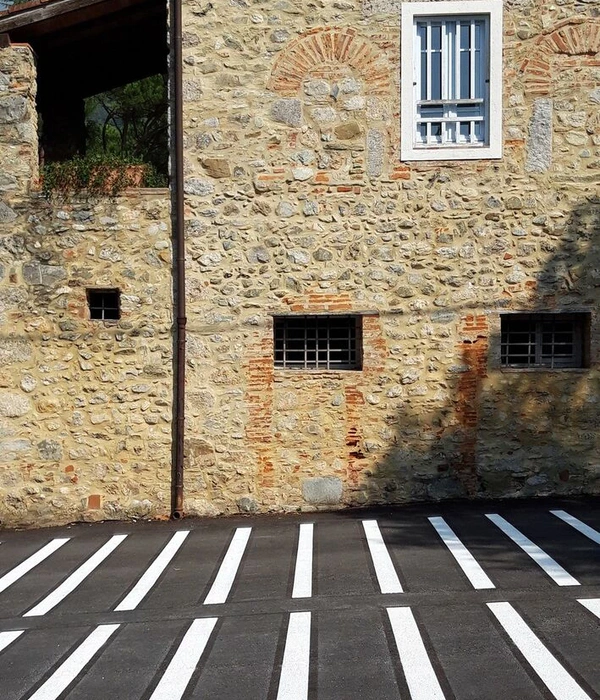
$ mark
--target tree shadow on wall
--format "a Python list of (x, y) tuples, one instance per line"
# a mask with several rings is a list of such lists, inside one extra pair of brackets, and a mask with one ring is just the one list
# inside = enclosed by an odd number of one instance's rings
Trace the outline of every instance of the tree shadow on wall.
[[(537, 245), (538, 255), (550, 254), (540, 272), (522, 275), (523, 281), (505, 287), (481, 316), (467, 305), (444, 309), (450, 324), (460, 323), (459, 346), (448, 347), (447, 340), (433, 337), (423, 345), (429, 379), (400, 387), (403, 394), (385, 418), (386, 429), (375, 435), (366, 423), (362, 425), (363, 441), (391, 445), (377, 460), (375, 468), (363, 470), (355, 493), (357, 502), (365, 505), (464, 498), (497, 498), (596, 493), (600, 492), (600, 394), (594, 368), (597, 352), (595, 311), (600, 295), (600, 196), (587, 196), (574, 208), (565, 224), (559, 224), (548, 217), (537, 225), (529, 236), (511, 246), (506, 243), (507, 231), (496, 253), (501, 260), (531, 256), (532, 245)], [(500, 339), (500, 315), (504, 312), (543, 313), (556, 312), (591, 313), (591, 357), (587, 358), (592, 369), (555, 369), (509, 370), (501, 366)]]

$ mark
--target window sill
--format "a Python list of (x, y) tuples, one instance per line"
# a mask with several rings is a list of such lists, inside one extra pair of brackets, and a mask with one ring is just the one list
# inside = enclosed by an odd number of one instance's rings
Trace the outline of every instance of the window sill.
[(500, 146), (491, 146), (467, 148), (454, 147), (440, 148), (435, 147), (427, 148), (416, 148), (410, 147), (401, 151), (401, 156), (400, 161), (405, 162), (447, 161), (480, 160), (500, 160), (503, 156), (501, 144)]

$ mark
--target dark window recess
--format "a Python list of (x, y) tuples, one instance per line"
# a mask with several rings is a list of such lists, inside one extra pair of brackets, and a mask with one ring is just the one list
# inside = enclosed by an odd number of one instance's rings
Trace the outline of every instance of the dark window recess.
[(290, 369), (359, 370), (362, 363), (362, 318), (358, 316), (291, 316), (274, 318), (275, 360), (275, 367)]
[(509, 314), (501, 316), (501, 364), (506, 367), (525, 368), (531, 367), (556, 368), (579, 368), (587, 366), (587, 347), (589, 343), (589, 314), (583, 313), (573, 314), (559, 313), (557, 314)]
[(90, 313), (90, 318), (98, 320), (118, 320), (120, 317), (120, 293), (118, 289), (108, 289), (98, 290), (88, 289), (87, 294)]

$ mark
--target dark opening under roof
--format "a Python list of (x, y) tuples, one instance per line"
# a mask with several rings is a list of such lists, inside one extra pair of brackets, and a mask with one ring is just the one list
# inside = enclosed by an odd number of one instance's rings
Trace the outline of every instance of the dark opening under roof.
[(167, 72), (167, 0), (33, 0), (27, 3), (14, 6), (0, 12), (0, 34), (8, 33), (13, 43), (29, 43), (37, 54), (41, 100), (45, 101), (44, 91), (70, 92), (80, 97), (86, 97), (153, 74)]

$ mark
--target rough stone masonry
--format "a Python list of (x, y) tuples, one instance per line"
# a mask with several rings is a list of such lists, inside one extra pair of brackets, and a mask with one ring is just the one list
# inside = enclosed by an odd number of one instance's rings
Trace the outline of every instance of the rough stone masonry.
[[(503, 157), (498, 160), (400, 162), (400, 8), (398, 0), (216, 0), (184, 0), (184, 102), (188, 333), (185, 504), (189, 514), (284, 511), (458, 497), (507, 497), (600, 492), (597, 305), (600, 285), (600, 21), (596, 4), (582, 0), (504, 0)], [(170, 223), (167, 192), (142, 191), (92, 205), (83, 198), (51, 206), (36, 191), (37, 147), (34, 62), (27, 46), (0, 49), (0, 366), (0, 522), (10, 525), (52, 523), (78, 519), (168, 515), (173, 381)], [(500, 314), (516, 312), (588, 312), (587, 368), (512, 370), (500, 366)], [(273, 317), (330, 313), (362, 316), (363, 365), (360, 371), (286, 370), (274, 367)], [(124, 313), (121, 321), (99, 323), (88, 318), (84, 289), (95, 286), (121, 287)]]

